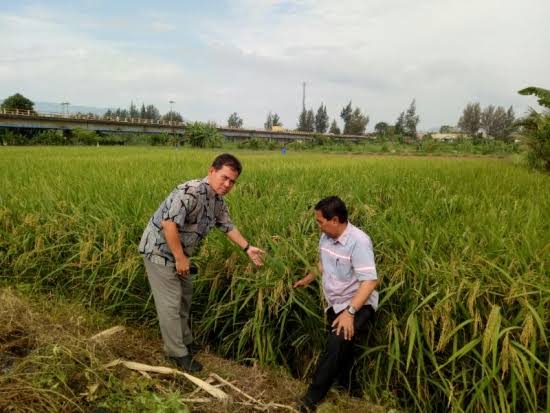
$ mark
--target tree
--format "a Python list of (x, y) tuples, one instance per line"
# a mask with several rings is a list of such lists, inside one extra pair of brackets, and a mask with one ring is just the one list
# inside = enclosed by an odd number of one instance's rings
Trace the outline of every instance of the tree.
[(366, 114), (365, 116), (357, 106), (354, 110), (348, 123), (344, 129), (344, 134), (358, 135), (362, 135), (366, 132), (366, 127), (369, 121), (369, 118)]
[(267, 130), (272, 130), (273, 124), (273, 117), (270, 110), (267, 116), (266, 122), (264, 124), (264, 129)]
[(538, 104), (546, 108), (550, 108), (550, 90), (545, 89), (537, 87), (527, 87), (517, 92), (521, 95), (535, 95), (538, 99)]
[(453, 131), (453, 127), (449, 125), (442, 125), (439, 130), (440, 133), (451, 133)]
[(340, 115), (344, 122), (344, 129), (343, 133), (346, 134), (359, 135), (364, 134), (367, 125), (369, 121), (369, 117), (367, 115), (363, 115), (360, 109), (357, 106), (354, 110), (352, 107), (352, 102), (350, 101), (341, 111)]
[[(153, 105), (148, 105), (145, 109), (145, 119), (158, 120), (162, 117), (161, 116), (159, 110)], [(182, 116), (178, 114), (180, 117)]]
[(329, 119), (326, 108), (327, 107), (322, 104), (321, 104), (317, 111), (317, 113), (315, 117), (315, 131), (320, 133), (324, 133), (327, 131), (328, 127)]
[(125, 119), (129, 117), (128, 110), (124, 109), (122, 109), (118, 108), (115, 112), (115, 116), (120, 118), (121, 119)]
[(353, 112), (351, 99), (350, 101), (342, 110), (340, 114), (340, 116), (342, 119), (344, 123), (344, 134), (348, 133), (347, 130), (349, 127), (349, 123), (351, 119), (352, 114)]
[(138, 118), (140, 114), (136, 106), (132, 101), (129, 108), (129, 114), (130, 118)]
[(520, 121), (520, 124), (523, 128), (522, 134), (525, 137), (529, 152), (527, 157), (529, 164), (533, 167), (538, 168), (550, 173), (550, 112), (542, 113), (537, 113), (535, 110), (531, 109), (529, 115)]
[(297, 127), (297, 130), (307, 132), (313, 132), (315, 129), (315, 117), (314, 113), (312, 109), (308, 110), (304, 108), (301, 113), (299, 119)]
[(334, 134), (338, 135), (341, 134), (341, 131), (336, 122), (336, 120), (333, 120), (330, 127), (329, 132), (330, 134)]
[(508, 140), (509, 139), (511, 134), (517, 129), (516, 122), (515, 114), (512, 106), (510, 106), (506, 113), (504, 120), (504, 126), (503, 124), (502, 134), (499, 138)]
[(10, 96), (4, 100), (0, 106), (1, 109), (8, 110), (24, 110), (34, 112), (34, 103), (22, 95), (18, 93)]
[(489, 136), (491, 136), (497, 139), (507, 139), (514, 129), (515, 117), (512, 106), (507, 111), (501, 106), (496, 107), (492, 105), (490, 105), (484, 109), (481, 114), (481, 126)]
[(377, 135), (382, 136), (383, 136), (387, 135), (388, 131), (390, 125), (388, 123), (384, 122), (379, 122), (375, 125), (374, 129)]
[(123, 119), (128, 118), (128, 111), (125, 109), (117, 108), (117, 109), (111, 112), (112, 116), (112, 117), (117, 118)]
[(315, 115), (312, 109), (311, 109), (307, 111), (306, 116), (306, 131), (309, 132), (314, 132), (315, 128)]
[(416, 115), (416, 107), (415, 100), (414, 98), (406, 112), (404, 119), (404, 127), (405, 135), (409, 136), (416, 139), (417, 131), (417, 126), (420, 119), (418, 115)]
[(537, 167), (544, 170), (550, 174), (550, 109), (550, 90), (537, 87), (529, 87), (518, 91), (522, 95), (535, 95), (538, 99), (538, 104), (547, 109), (540, 113), (531, 108), (529, 115), (517, 122), (522, 128), (522, 133), (525, 137), (529, 149), (528, 158), (529, 162), (533, 167)]
[(272, 126), (283, 126), (283, 125), (278, 114), (276, 113), (275, 113), (272, 118)]
[(227, 123), (228, 127), (233, 128), (242, 128), (243, 122), (242, 118), (240, 118), (236, 112), (233, 112), (229, 117)]
[(186, 125), (184, 137), (186, 141), (193, 147), (221, 147), (224, 139), (224, 137), (212, 123), (193, 122)]
[(152, 120), (156, 121), (162, 119), (169, 121), (171, 118), (175, 121), (184, 121), (180, 114), (175, 112), (171, 114), (170, 112), (165, 115), (162, 118), (159, 111), (154, 105), (148, 105), (146, 106), (143, 102), (139, 111), (132, 101), (129, 110), (125, 109), (118, 108), (114, 110), (112, 109), (108, 109), (103, 116), (105, 118), (115, 118), (124, 119), (132, 117), (135, 118), (137, 117), (143, 119)]
[(464, 108), (463, 113), (458, 122), (458, 126), (462, 131), (470, 136), (476, 135), (479, 130), (481, 126), (481, 108), (479, 103), (468, 103), (466, 107)]
[(304, 107), (302, 111), (300, 114), (297, 126), (297, 130), (300, 131), (307, 131), (307, 127), (306, 123), (307, 117), (307, 112), (305, 108)]
[(398, 135), (401, 135), (405, 133), (405, 112), (401, 112), (396, 121), (394, 129), (395, 129), (395, 133)]
[(179, 122), (183, 122), (183, 118), (181, 114), (178, 112), (174, 111), (170, 111), (163, 115), (161, 120), (169, 122), (170, 121)]

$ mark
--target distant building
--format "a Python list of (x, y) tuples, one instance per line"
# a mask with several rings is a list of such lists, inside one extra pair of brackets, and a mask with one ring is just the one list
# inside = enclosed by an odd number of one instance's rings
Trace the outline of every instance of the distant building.
[(435, 133), (431, 134), (432, 138), (433, 139), (439, 141), (453, 141), (461, 138), (465, 138), (467, 136), (462, 133), (450, 132), (446, 133)]
[(282, 126), (272, 126), (271, 131), (277, 132), (281, 132), (285, 131), (285, 128)]

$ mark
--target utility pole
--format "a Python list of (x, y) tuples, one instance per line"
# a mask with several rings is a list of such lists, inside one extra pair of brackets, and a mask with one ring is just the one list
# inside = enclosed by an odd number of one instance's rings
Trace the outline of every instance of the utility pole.
[(176, 135), (175, 130), (173, 126), (173, 117), (174, 113), (173, 108), (173, 104), (176, 102), (172, 100), (169, 101), (170, 107), (170, 125), (172, 126), (172, 130), (173, 138), (175, 142), (175, 149), (178, 150), (179, 148), (179, 143), (177, 139), (176, 140)]
[(303, 111), (305, 111), (305, 107), (306, 91), (306, 83), (305, 80), (302, 84), (303, 88), (303, 97), (302, 101), (303, 105)]
[(169, 101), (170, 105), (170, 123), (172, 123), (173, 119), (173, 104), (176, 102), (172, 100)]
[(69, 112), (69, 108), (68, 110), (69, 102), (61, 102), (62, 110), (63, 111), (63, 115), (66, 115), (68, 118)]

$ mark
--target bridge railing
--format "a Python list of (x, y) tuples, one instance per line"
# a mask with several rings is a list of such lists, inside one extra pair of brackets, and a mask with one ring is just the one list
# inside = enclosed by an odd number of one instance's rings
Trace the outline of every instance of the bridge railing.
[(143, 124), (158, 125), (178, 127), (185, 127), (185, 122), (165, 120), (160, 120), (137, 118), (129, 118), (114, 116), (104, 116), (92, 114), (84, 114), (80, 113), (74, 114), (52, 113), (37, 112), (32, 110), (28, 110), (14, 109), (15, 110), (0, 109), (0, 114), (3, 115), (42, 118), (70, 119), (81, 120), (90, 120), (116, 122), (127, 124)]
[[(115, 123), (127, 125), (150, 125), (165, 126), (175, 128), (184, 128), (187, 123), (178, 121), (145, 119), (139, 118), (125, 118), (114, 116), (109, 116), (77, 113), (73, 114), (61, 113), (52, 113), (36, 112), (32, 110), (22, 110), (18, 109), (12, 110), (0, 109), (0, 116), (5, 115), (10, 116), (41, 119), (88, 121)], [(248, 136), (249, 137), (260, 137), (260, 135), (271, 137), (285, 136), (302, 137), (306, 139), (313, 139), (316, 133), (284, 129), (280, 130), (270, 130), (248, 129), (224, 127), (216, 128), (222, 133), (234, 133)], [(336, 139), (345, 140), (361, 140), (374, 138), (375, 134), (359, 135), (334, 135), (328, 134)]]

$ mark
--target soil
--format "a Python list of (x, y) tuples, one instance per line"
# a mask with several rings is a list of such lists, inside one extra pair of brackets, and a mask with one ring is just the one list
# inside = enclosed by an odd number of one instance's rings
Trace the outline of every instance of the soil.
[[(306, 389), (307, 384), (291, 377), (283, 370), (242, 365), (234, 361), (221, 358), (204, 348), (196, 357), (205, 367), (196, 377), (209, 381), (213, 372), (251, 397), (245, 396), (226, 385), (217, 387), (231, 396), (232, 402), (221, 403), (183, 377), (150, 373), (141, 375), (121, 365), (110, 368), (104, 366), (118, 358), (154, 366), (172, 367), (162, 353), (162, 343), (155, 328), (123, 326), (123, 330), (110, 336), (90, 341), (92, 336), (113, 326), (111, 321), (78, 304), (68, 303), (50, 295), (40, 296), (19, 293), (9, 287), (0, 290), (0, 411), (14, 412), (41, 411), (54, 411), (62, 405), (64, 412), (80, 411), (111, 412), (109, 408), (97, 407), (100, 395), (115, 391), (111, 388), (99, 389), (94, 381), (99, 377), (103, 387), (114, 381), (124, 383), (122, 389), (128, 393), (120, 397), (132, 398), (132, 389), (144, 386), (160, 396), (178, 394), (192, 412), (214, 412), (295, 411), (296, 402)], [(362, 399), (352, 398), (332, 390), (326, 401), (317, 411), (322, 412), (384, 412), (383, 408)], [(57, 404), (48, 391), (53, 378), (64, 377), (65, 392), (63, 401)], [(62, 393), (61, 387), (55, 391)], [(214, 385), (221, 383), (212, 381)]]

